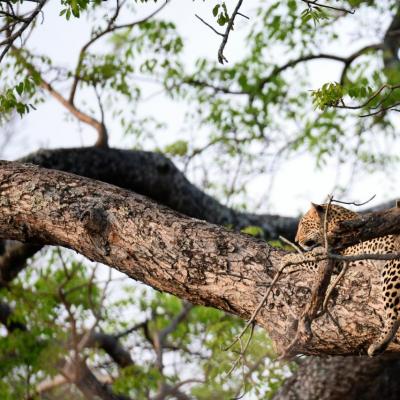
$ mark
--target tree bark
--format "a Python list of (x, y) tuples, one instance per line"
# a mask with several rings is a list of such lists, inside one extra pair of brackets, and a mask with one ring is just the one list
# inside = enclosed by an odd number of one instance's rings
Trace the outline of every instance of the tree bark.
[(305, 360), (295, 374), (286, 381), (278, 393), (274, 396), (274, 400), (372, 400), (384, 399), (389, 400), (396, 400), (400, 398), (400, 386), (398, 382), (398, 378), (400, 371), (400, 360), (392, 357), (378, 357), (373, 359), (363, 356), (351, 357), (331, 357), (323, 358), (311, 357)]
[(337, 250), (368, 240), (379, 237), (392, 234), (400, 234), (400, 209), (398, 207), (364, 214), (354, 219), (340, 222), (328, 237), (329, 242), (332, 247)]
[[(279, 267), (283, 251), (268, 246), (265, 242), (201, 221), (183, 216), (144, 197), (113, 186), (70, 174), (12, 162), (0, 162), (0, 237), (43, 244), (61, 245), (75, 250), (89, 258), (111, 266), (157, 289), (171, 293), (197, 304), (209, 305), (248, 319), (259, 303)], [(369, 269), (358, 267), (350, 270), (332, 297), (335, 304), (330, 310), (334, 320), (326, 314), (314, 321), (312, 325), (313, 337), (306, 343), (299, 343), (296, 352), (306, 354), (362, 354), (380, 330), (382, 310), (379, 293), (379, 271), (371, 264)], [(315, 278), (312, 273), (303, 270), (290, 274), (285, 274), (274, 287), (266, 305), (262, 308), (256, 319), (257, 323), (266, 328), (280, 352), (289, 344), (295, 333), (295, 323), (310, 298), (310, 288)], [(399, 352), (400, 346), (394, 342), (390, 347), (390, 351)]]

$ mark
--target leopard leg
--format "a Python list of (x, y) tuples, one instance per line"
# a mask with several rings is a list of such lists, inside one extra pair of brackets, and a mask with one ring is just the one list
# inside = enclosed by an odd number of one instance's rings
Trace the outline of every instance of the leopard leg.
[(400, 264), (397, 260), (391, 262), (385, 266), (382, 275), (383, 281), (382, 285), (385, 315), (385, 323), (381, 334), (377, 340), (368, 348), (368, 356), (375, 356), (385, 351), (390, 342), (392, 341), (400, 325), (399, 313), (400, 291), (400, 277), (398, 276), (400, 273)]

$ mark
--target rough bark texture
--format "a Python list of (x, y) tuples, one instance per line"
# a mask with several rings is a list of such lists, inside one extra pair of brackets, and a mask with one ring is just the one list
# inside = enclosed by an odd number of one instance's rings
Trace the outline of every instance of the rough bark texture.
[(274, 400), (341, 400), (345, 399), (364, 400), (398, 400), (400, 396), (400, 386), (397, 381), (400, 373), (400, 359), (381, 357), (373, 359), (364, 356), (358, 357), (352, 357), (336, 357), (320, 358), (314, 357), (306, 359), (301, 365), (298, 372), (286, 381), (283, 387), (274, 398)]
[[(269, 247), (265, 242), (201, 221), (186, 217), (136, 194), (113, 186), (65, 173), (17, 163), (0, 162), (0, 237), (45, 244), (62, 245), (73, 249), (91, 259), (102, 262), (160, 290), (175, 294), (196, 304), (206, 304), (248, 318), (259, 302), (277, 270), (283, 252)], [(379, 295), (379, 271), (372, 264), (370, 269), (352, 268), (332, 297), (336, 305), (330, 310), (336, 322), (326, 314), (312, 323), (313, 338), (304, 346), (296, 349), (300, 354), (362, 354), (380, 328), (382, 311)], [(301, 313), (308, 300), (314, 276), (304, 270), (281, 277), (268, 302), (257, 317), (257, 322), (266, 328), (281, 350), (289, 344), (294, 334), (295, 318)], [(398, 352), (400, 346), (392, 343), (390, 350)]]
[(331, 246), (336, 249), (341, 249), (361, 242), (367, 240), (391, 234), (400, 234), (400, 208), (396, 208), (398, 207), (364, 214), (355, 219), (341, 222), (336, 229), (332, 231), (332, 236), (328, 238)]

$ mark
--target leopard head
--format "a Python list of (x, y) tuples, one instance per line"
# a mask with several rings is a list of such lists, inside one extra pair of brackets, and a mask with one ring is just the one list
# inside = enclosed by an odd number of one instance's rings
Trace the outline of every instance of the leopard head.
[[(311, 203), (311, 208), (301, 219), (298, 228), (295, 240), (304, 250), (310, 250), (316, 247), (324, 245), (324, 223), (326, 212), (328, 205), (323, 203), (322, 205)], [(333, 230), (337, 223), (341, 221), (356, 218), (357, 213), (337, 205), (330, 204), (328, 209), (327, 220), (327, 235)]]

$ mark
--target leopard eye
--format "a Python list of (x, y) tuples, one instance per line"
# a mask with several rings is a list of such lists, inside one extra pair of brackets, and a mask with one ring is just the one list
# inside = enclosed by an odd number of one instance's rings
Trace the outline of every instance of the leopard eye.
[(310, 239), (305, 242), (304, 243), (305, 246), (310, 248), (316, 246), (317, 244), (314, 240)]

